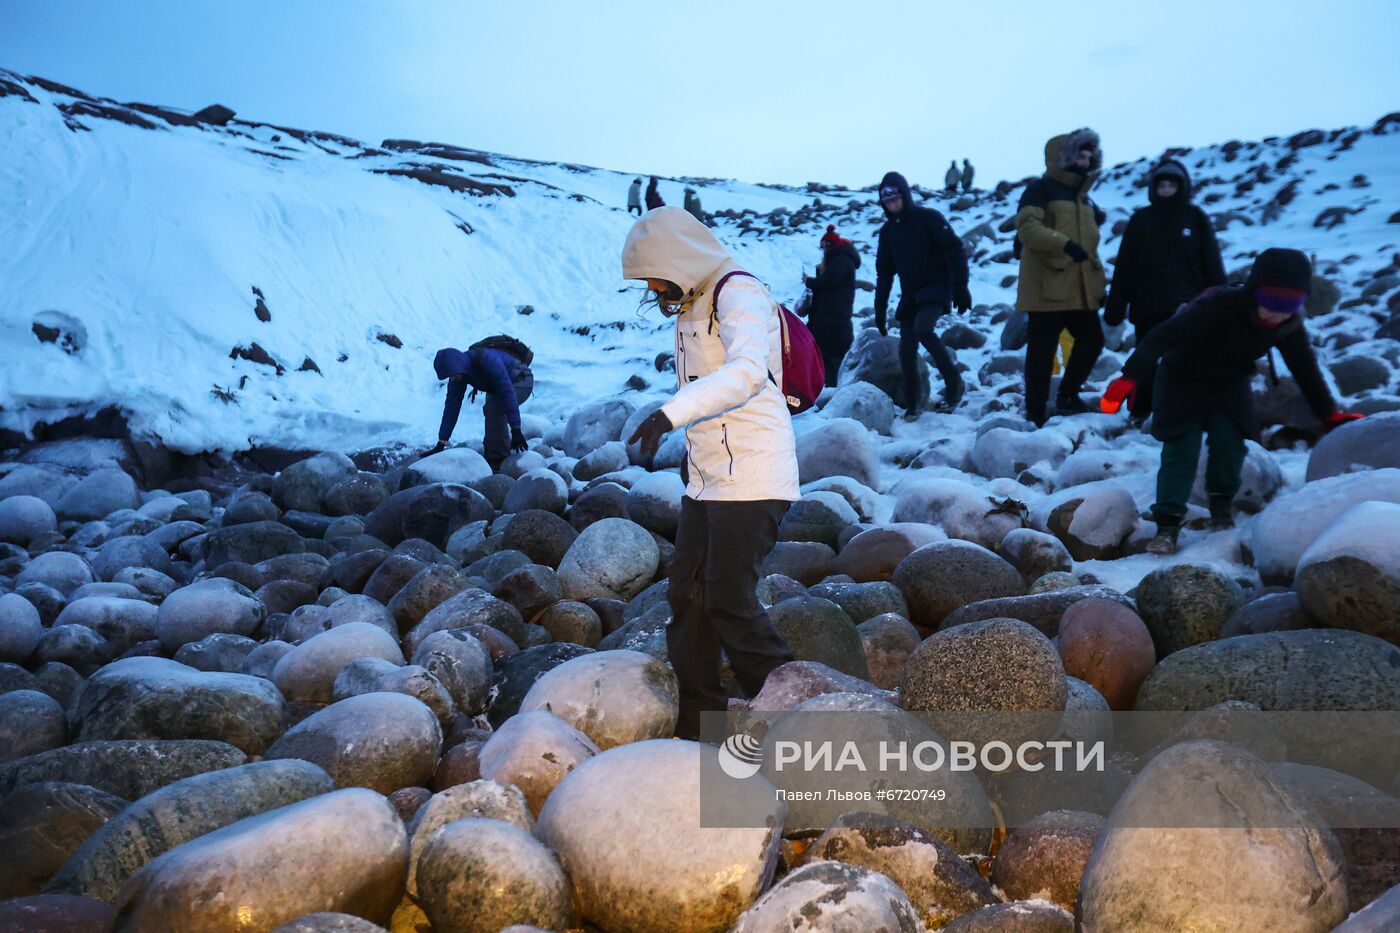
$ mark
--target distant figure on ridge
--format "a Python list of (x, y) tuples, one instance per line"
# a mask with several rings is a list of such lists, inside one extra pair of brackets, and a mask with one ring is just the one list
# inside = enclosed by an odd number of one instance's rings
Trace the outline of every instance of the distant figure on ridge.
[(972, 165), (968, 159), (964, 158), (963, 163), (961, 176), (961, 184), (964, 192), (969, 192), (973, 189), (974, 169)]
[(646, 190), (645, 199), (645, 204), (648, 211), (664, 206), (666, 206), (659, 192), (659, 182), (657, 176), (651, 176)]
[(945, 174), (945, 192), (948, 194), (953, 194), (957, 192), (961, 179), (961, 174), (959, 171), (956, 160), (951, 160), (949, 169)]
[[(1149, 205), (1135, 211), (1123, 233), (1104, 314), (1104, 322), (1114, 327), (1127, 319), (1134, 325), (1137, 345), (1141, 346), (1147, 335), (1182, 306), (1209, 288), (1226, 284), (1226, 276), (1213, 224), (1204, 211), (1191, 202), (1191, 182), (1184, 164), (1169, 158), (1150, 170), (1148, 189)], [(1143, 378), (1130, 413), (1137, 422), (1146, 418), (1152, 410), (1152, 377)]]
[(1016, 310), (1028, 312), (1029, 331), (1025, 359), (1025, 402), (1027, 419), (1038, 427), (1045, 423), (1053, 360), (1062, 332), (1068, 330), (1074, 342), (1059, 388), (1056, 407), (1060, 414), (1082, 413), (1090, 410), (1078, 395), (1103, 348), (1104, 339), (1098, 313), (1105, 297), (1106, 275), (1097, 251), (1103, 212), (1087, 197), (1102, 163), (1099, 136), (1086, 128), (1051, 138), (1045, 146), (1045, 175), (1025, 186), (1015, 219), (1017, 233), (1012, 252), (1021, 260), (1018, 280)]
[(444, 347), (435, 355), (434, 366), (438, 378), (449, 381), (437, 446), (431, 452), (436, 453), (446, 448), (457, 423), (464, 396), (470, 385), (473, 402), (478, 392), (486, 392), (484, 406), (484, 455), (493, 472), (498, 472), (502, 463), (511, 451), (521, 452), (528, 448), (522, 431), (519, 406), (531, 396), (534, 382), (531, 367), (533, 355), (527, 346), (513, 337), (502, 335), (479, 340), (465, 351)]
[(693, 188), (686, 186), (684, 196), (684, 209), (702, 223), (706, 223), (706, 220), (699, 196)]
[(698, 737), (702, 712), (724, 713), (728, 700), (721, 678), (722, 654), (727, 656), (740, 689), (751, 698), (762, 688), (769, 673), (794, 657), (756, 596), (760, 566), (777, 539), (779, 523), (799, 493), (794, 431), (782, 386), (782, 326), (775, 301), (755, 277), (744, 272), (710, 230), (680, 208), (664, 208), (646, 213), (631, 229), (622, 252), (623, 278), (645, 280), (653, 300), (666, 317), (675, 319), (677, 392), (662, 406), (642, 421), (626, 443), (639, 445), (643, 459), (650, 461), (667, 432), (683, 429), (686, 443), (681, 477), (686, 484), (669, 572), (669, 601), (674, 620), (666, 627), (667, 650), (679, 684), (678, 737)]
[(901, 329), (899, 351), (904, 383), (905, 419), (916, 419), (922, 407), (919, 352), (920, 344), (930, 354), (944, 381), (942, 409), (954, 410), (964, 395), (964, 382), (950, 354), (934, 330), (935, 322), (953, 306), (963, 313), (973, 306), (968, 286), (968, 263), (963, 244), (941, 213), (931, 208), (913, 204), (909, 182), (898, 172), (888, 172), (882, 180), (878, 195), (887, 219), (876, 235), (879, 239), (876, 262), (875, 323), (881, 334), (887, 334), (887, 308), (894, 277), (899, 277), (901, 293), (895, 316)]
[(1321, 372), (1304, 326), (1303, 305), (1312, 281), (1309, 258), (1297, 250), (1270, 248), (1259, 255), (1244, 286), (1219, 289), (1206, 294), (1152, 330), (1122, 366), (1123, 375), (1109, 384), (1100, 405), (1102, 412), (1115, 413), (1152, 377), (1156, 382), (1152, 435), (1163, 443), (1153, 515), (1159, 533), (1146, 546), (1152, 554), (1173, 554), (1197, 473), (1203, 434), (1207, 439), (1206, 489), (1209, 496), (1211, 529), (1216, 530), (1233, 527), (1232, 502), (1240, 487), (1247, 439), (1259, 434), (1251, 384), (1257, 361), (1277, 347), (1311, 409), (1327, 430), (1362, 416), (1339, 411)]
[(629, 214), (634, 210), (639, 215), (643, 214), (642, 199), (642, 182), (639, 177), (634, 179), (628, 189), (627, 202), (627, 207)]
[(820, 240), (823, 258), (817, 266), (815, 275), (803, 277), (813, 296), (807, 310), (808, 326), (821, 350), (824, 364), (826, 385), (835, 387), (840, 366), (853, 341), (852, 315), (856, 286), (856, 271), (862, 261), (853, 243), (837, 235), (834, 225), (829, 225)]

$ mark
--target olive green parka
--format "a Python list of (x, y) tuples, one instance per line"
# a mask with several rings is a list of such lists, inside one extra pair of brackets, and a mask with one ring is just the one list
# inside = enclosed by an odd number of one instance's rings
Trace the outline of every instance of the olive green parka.
[[(1030, 312), (1047, 311), (1098, 310), (1106, 295), (1106, 274), (1098, 253), (1099, 227), (1105, 216), (1088, 196), (1102, 163), (1098, 134), (1087, 128), (1054, 137), (1045, 145), (1046, 174), (1028, 185), (1020, 200), (1015, 220), (1020, 267), (1017, 289), (1017, 309)], [(1093, 156), (1089, 169), (1084, 174), (1071, 169), (1078, 151), (1092, 146)], [(1087, 261), (1076, 263), (1064, 250), (1066, 242), (1073, 240), (1089, 255)]]

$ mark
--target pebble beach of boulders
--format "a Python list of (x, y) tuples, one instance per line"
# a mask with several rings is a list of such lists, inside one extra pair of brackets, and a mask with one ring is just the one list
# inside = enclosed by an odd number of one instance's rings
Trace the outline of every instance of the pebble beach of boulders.
[[(1351, 748), (1366, 779), (1298, 763), (1198, 722), (1149, 756), (1115, 763), (1099, 788), (1067, 796), (1064, 808), (1029, 812), (1015, 774), (958, 774), (959, 806), (987, 828), (943, 827), (916, 808), (857, 808), (809, 826), (768, 800), (764, 827), (701, 826), (700, 775), (716, 748), (674, 738), (679, 692), (666, 655), (666, 576), (683, 488), (673, 469), (641, 467), (620, 440), (634, 409), (601, 404), (541, 431), (496, 474), (467, 446), (434, 455), (314, 453), (268, 474), (241, 462), (174, 472), (152, 484), (126, 441), (73, 439), (29, 446), (0, 466), (0, 835), (0, 928), (33, 930), (568, 931), (1382, 930), (1399, 923), (1400, 829), (1332, 827), (1327, 817), (1364, 801), (1383, 826), (1398, 826), (1400, 751)], [(1321, 475), (1290, 490), (1270, 489), (1239, 540), (1249, 563), (1160, 561), (1123, 592), (1083, 568), (1107, 566), (1139, 522), (1130, 497), (1096, 477), (1018, 510), (945, 471), (915, 470), (890, 483), (863, 424), (845, 416), (879, 407), (838, 389), (838, 415), (800, 429), (804, 485), (765, 564), (758, 595), (796, 656), (732, 711), (771, 719), (791, 710), (927, 716), (918, 726), (957, 734), (957, 712), (1042, 712), (1024, 728), (1083, 739), (1112, 711), (1400, 711), (1400, 469), (1336, 452), (1375, 422), (1344, 427), (1312, 454)], [(958, 463), (990, 479), (1071, 456), (1048, 433), (989, 428)], [(1152, 813), (1218, 808), (1217, 790), (1255, 829), (1146, 827)], [(1098, 418), (1052, 431), (1092, 451)], [(1303, 814), (1300, 826), (1275, 829), (1277, 813)], [(1281, 736), (1295, 752), (1319, 737)]]

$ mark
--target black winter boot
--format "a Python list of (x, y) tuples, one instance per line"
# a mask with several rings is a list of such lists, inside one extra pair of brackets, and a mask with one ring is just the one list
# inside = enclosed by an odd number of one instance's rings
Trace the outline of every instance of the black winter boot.
[(937, 406), (937, 410), (943, 412), (951, 412), (959, 406), (965, 394), (965, 382), (959, 379), (956, 383), (946, 386), (942, 398)]
[(1093, 410), (1077, 395), (1069, 395), (1059, 394), (1056, 400), (1056, 411), (1062, 415), (1067, 415), (1087, 413)]
[(1163, 517), (1157, 521), (1157, 535), (1149, 541), (1146, 547), (1148, 553), (1165, 556), (1175, 554), (1181, 526), (1179, 518), (1173, 518)]
[(1233, 496), (1216, 496), (1212, 495), (1209, 501), (1210, 516), (1209, 525), (1210, 530), (1215, 531), (1227, 530), (1234, 527), (1234, 522), (1232, 508)]

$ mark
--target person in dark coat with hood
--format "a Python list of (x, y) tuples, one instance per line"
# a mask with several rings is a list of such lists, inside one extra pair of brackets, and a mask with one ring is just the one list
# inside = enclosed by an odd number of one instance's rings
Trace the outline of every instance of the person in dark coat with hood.
[[(1149, 205), (1135, 211), (1124, 231), (1114, 269), (1104, 315), (1105, 322), (1113, 327), (1129, 319), (1134, 327), (1139, 346), (1149, 332), (1207, 289), (1225, 285), (1226, 276), (1213, 225), (1206, 213), (1191, 201), (1191, 180), (1183, 163), (1169, 158), (1151, 169), (1148, 182)], [(1136, 420), (1145, 419), (1152, 409), (1152, 378), (1146, 378), (1140, 384), (1131, 413)]]
[(944, 408), (951, 410), (963, 399), (964, 383), (951, 355), (934, 330), (935, 322), (953, 306), (963, 313), (973, 306), (968, 286), (969, 277), (967, 256), (962, 242), (941, 213), (929, 207), (914, 205), (909, 182), (898, 172), (888, 172), (882, 180), (878, 194), (887, 219), (879, 231), (876, 263), (875, 322), (881, 334), (887, 333), (887, 308), (894, 277), (899, 277), (901, 294), (895, 317), (900, 326), (900, 357), (904, 380), (903, 400), (908, 420), (916, 417), (921, 407), (918, 350), (920, 344), (930, 354), (944, 381)]
[(470, 386), (473, 401), (479, 391), (487, 393), (484, 405), (484, 456), (493, 471), (497, 471), (510, 452), (527, 450), (527, 442), (522, 432), (519, 407), (532, 393), (534, 381), (530, 366), (514, 354), (502, 349), (475, 346), (465, 351), (452, 348), (443, 348), (435, 355), (434, 366), (438, 378), (449, 382), (435, 453), (445, 449), (456, 426), (465, 394)]
[(852, 315), (856, 286), (856, 273), (862, 261), (853, 243), (837, 234), (834, 225), (829, 225), (820, 242), (823, 258), (814, 275), (803, 278), (812, 295), (807, 312), (808, 326), (821, 351), (825, 370), (825, 385), (835, 387), (840, 366), (853, 341)]
[(969, 192), (973, 189), (974, 172), (974, 168), (968, 159), (964, 158), (962, 167), (961, 178), (962, 191)]
[(684, 201), (683, 205), (685, 210), (702, 223), (706, 223), (706, 219), (698, 193), (692, 187), (686, 187), (684, 191)]
[(657, 176), (651, 176), (645, 194), (645, 200), (647, 211), (665, 206), (665, 203), (659, 192), (659, 182)]
[(1197, 471), (1203, 434), (1208, 444), (1206, 480), (1213, 529), (1232, 526), (1232, 501), (1240, 487), (1246, 439), (1259, 436), (1251, 386), (1257, 361), (1277, 347), (1311, 409), (1327, 429), (1361, 416), (1339, 411), (1318, 366), (1301, 314), (1311, 281), (1311, 263), (1299, 250), (1270, 248), (1259, 255), (1244, 286), (1212, 290), (1152, 330), (1123, 365), (1123, 375), (1110, 384), (1100, 405), (1103, 412), (1117, 412), (1148, 378), (1155, 378), (1155, 407), (1151, 434), (1164, 443), (1157, 483), (1157, 496), (1152, 511), (1159, 533), (1149, 544), (1149, 552), (1173, 554)]
[(961, 173), (958, 168), (956, 160), (950, 161), (950, 166), (945, 175), (945, 192), (948, 194), (955, 194), (962, 179)]

